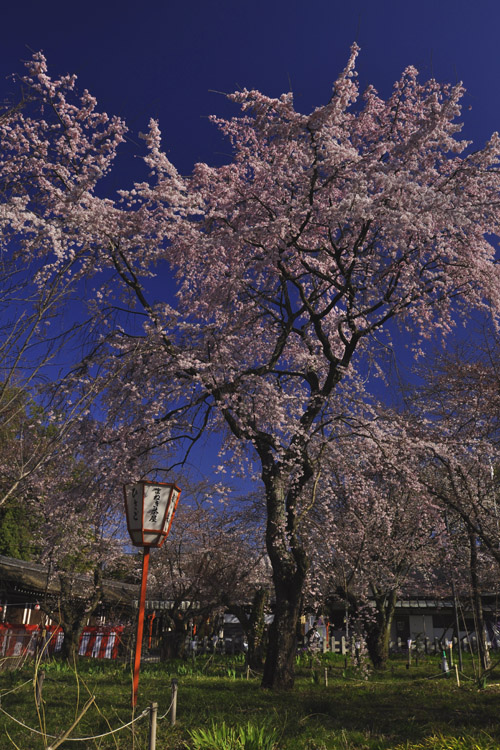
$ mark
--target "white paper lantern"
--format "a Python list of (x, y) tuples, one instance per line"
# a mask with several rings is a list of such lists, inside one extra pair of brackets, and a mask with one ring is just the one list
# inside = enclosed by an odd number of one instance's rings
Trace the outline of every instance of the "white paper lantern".
[(125, 486), (125, 504), (128, 530), (133, 544), (139, 547), (161, 547), (169, 532), (180, 496), (181, 490), (173, 483), (158, 483), (142, 481), (135, 484)]

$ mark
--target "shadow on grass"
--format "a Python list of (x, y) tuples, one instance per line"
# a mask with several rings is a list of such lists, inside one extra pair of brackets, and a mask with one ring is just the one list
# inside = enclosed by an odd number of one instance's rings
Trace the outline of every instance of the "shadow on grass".
[[(210, 726), (214, 722), (238, 727), (249, 722), (277, 727), (280, 738), (279, 750), (391, 750), (399, 745), (422, 742), (432, 735), (441, 734), (445, 737), (467, 736), (477, 739), (477, 749), (482, 750), (481, 738), (488, 734), (500, 749), (500, 726), (497, 720), (500, 690), (497, 686), (480, 691), (471, 679), (458, 688), (454, 680), (441, 677), (434, 662), (409, 671), (396, 662), (394, 669), (383, 675), (373, 675), (368, 682), (357, 680), (354, 673), (330, 666), (328, 685), (322, 684), (313, 669), (300, 669), (294, 690), (285, 693), (261, 690), (258, 677), (246, 681), (243, 667), (235, 676), (208, 675), (201, 669), (196, 673), (181, 676), (177, 664), (164, 664), (141, 671), (138, 713), (153, 701), (159, 703), (159, 715), (166, 714), (170, 703), (172, 677), (178, 679), (179, 686), (176, 728), (172, 728), (167, 717), (158, 724), (158, 747), (174, 750), (185, 748), (189, 730)], [(71, 723), (77, 704), (86, 701), (89, 691), (97, 696), (97, 706), (84, 717), (75, 735), (95, 734), (130, 720), (130, 669), (110, 664), (93, 670), (92, 665), (83, 665), (79, 675), (60, 669), (48, 669), (44, 687), (44, 711), (47, 731), (56, 734)], [(1, 706), (31, 726), (37, 726), (38, 718), (34, 706), (33, 691), (28, 687), (19, 692), (5, 695)], [(33, 750), (43, 747), (42, 743), (0, 715), (0, 736), (5, 739), (7, 730), (19, 747)], [(99, 742), (99, 747), (130, 750), (130, 731)], [(27, 669), (19, 673), (0, 675), (0, 693), (30, 677)], [(137, 732), (137, 748), (146, 740), (148, 723), (143, 721)], [(0, 747), (8, 746), (6, 740), (0, 738)], [(87, 745), (71, 743), (76, 750)]]

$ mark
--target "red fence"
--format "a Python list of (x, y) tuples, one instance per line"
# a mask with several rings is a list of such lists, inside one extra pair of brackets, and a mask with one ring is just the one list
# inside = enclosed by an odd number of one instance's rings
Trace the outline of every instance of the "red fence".
[[(0, 624), (0, 669), (19, 667), (27, 657), (32, 656), (37, 652), (50, 656), (60, 651), (64, 637), (61, 627), (54, 626), (44, 627), (37, 625), (20, 625)], [(123, 631), (123, 626), (90, 627), (84, 628), (80, 640), (79, 655), (95, 658), (104, 658), (113, 659), (117, 657)]]

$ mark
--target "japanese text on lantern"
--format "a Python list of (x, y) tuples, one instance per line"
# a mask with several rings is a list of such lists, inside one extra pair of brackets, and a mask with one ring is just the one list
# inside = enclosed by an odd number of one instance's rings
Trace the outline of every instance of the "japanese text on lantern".
[(139, 519), (138, 510), (138, 488), (134, 486), (132, 489), (133, 514), (133, 520), (136, 521)]
[(153, 504), (149, 511), (149, 520), (153, 523), (157, 522), (158, 515), (158, 511), (160, 499), (160, 487), (155, 487), (153, 491), (154, 495), (153, 500)]

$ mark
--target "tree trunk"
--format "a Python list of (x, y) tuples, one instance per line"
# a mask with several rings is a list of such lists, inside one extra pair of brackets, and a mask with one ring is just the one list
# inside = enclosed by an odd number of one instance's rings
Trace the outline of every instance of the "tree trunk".
[(160, 657), (162, 661), (184, 657), (187, 632), (187, 625), (181, 613), (176, 613), (178, 614), (170, 619), (174, 628), (162, 634), (160, 653)]
[(59, 573), (60, 593), (57, 614), (51, 613), (52, 620), (59, 617), (64, 636), (61, 651), (62, 656), (74, 665), (78, 656), (80, 637), (89, 617), (93, 614), (102, 598), (102, 568), (98, 565), (94, 571), (93, 589), (86, 599), (80, 598), (75, 590), (77, 586), (74, 576), (64, 573)]
[(253, 669), (261, 669), (264, 663), (265, 651), (265, 610), (268, 600), (268, 592), (261, 588), (255, 592), (251, 614), (249, 620), (249, 625), (247, 634), (248, 640), (248, 665)]
[(482, 672), (486, 671), (490, 666), (490, 659), (489, 650), (487, 642), (483, 610), (480, 589), (478, 568), (479, 564), (477, 550), (477, 538), (475, 532), (469, 527), (470, 563), (471, 584), (475, 626), (476, 624), (476, 637), (479, 660)]
[(243, 606), (231, 604), (226, 596), (224, 603), (228, 610), (238, 618), (248, 643), (247, 663), (250, 668), (258, 670), (263, 668), (268, 639), (267, 636), (265, 622), (265, 611), (269, 598), (269, 594), (267, 590), (260, 588), (255, 591), (253, 599), (251, 611), (249, 615)]
[(369, 655), (375, 669), (382, 670), (386, 668), (389, 656), (390, 638), (391, 629), (397, 600), (397, 594), (396, 590), (384, 593), (374, 590), (373, 591), (376, 607), (376, 615), (375, 622), (367, 622), (367, 647)]
[(294, 684), (295, 661), (297, 645), (297, 628), (301, 612), (304, 584), (308, 568), (307, 557), (296, 532), (297, 517), (293, 496), (283, 491), (284, 482), (275, 476), (266, 486), (267, 494), (268, 517), (266, 531), (266, 543), (273, 570), (273, 578), (275, 595), (274, 618), (269, 630), (269, 640), (262, 683), (262, 687), (276, 689), (291, 689)]
[(61, 656), (74, 665), (78, 656), (80, 644), (80, 637), (89, 617), (95, 612), (102, 598), (102, 567), (98, 564), (94, 571), (92, 588), (84, 595), (81, 582), (73, 573), (59, 572), (59, 579), (60, 591), (56, 607), (50, 607), (45, 597), (43, 608), (53, 621), (60, 622), (64, 637), (61, 648)]
[(79, 651), (80, 639), (87, 617), (76, 619), (70, 622), (62, 620), (61, 625), (64, 635), (61, 650), (61, 655), (73, 666), (75, 665)]
[(292, 688), (294, 684), (295, 661), (297, 646), (296, 630), (301, 611), (302, 595), (302, 586), (283, 586), (275, 584), (276, 601), (275, 605), (274, 618), (269, 631), (269, 639), (262, 683), (262, 687), (287, 690)]

